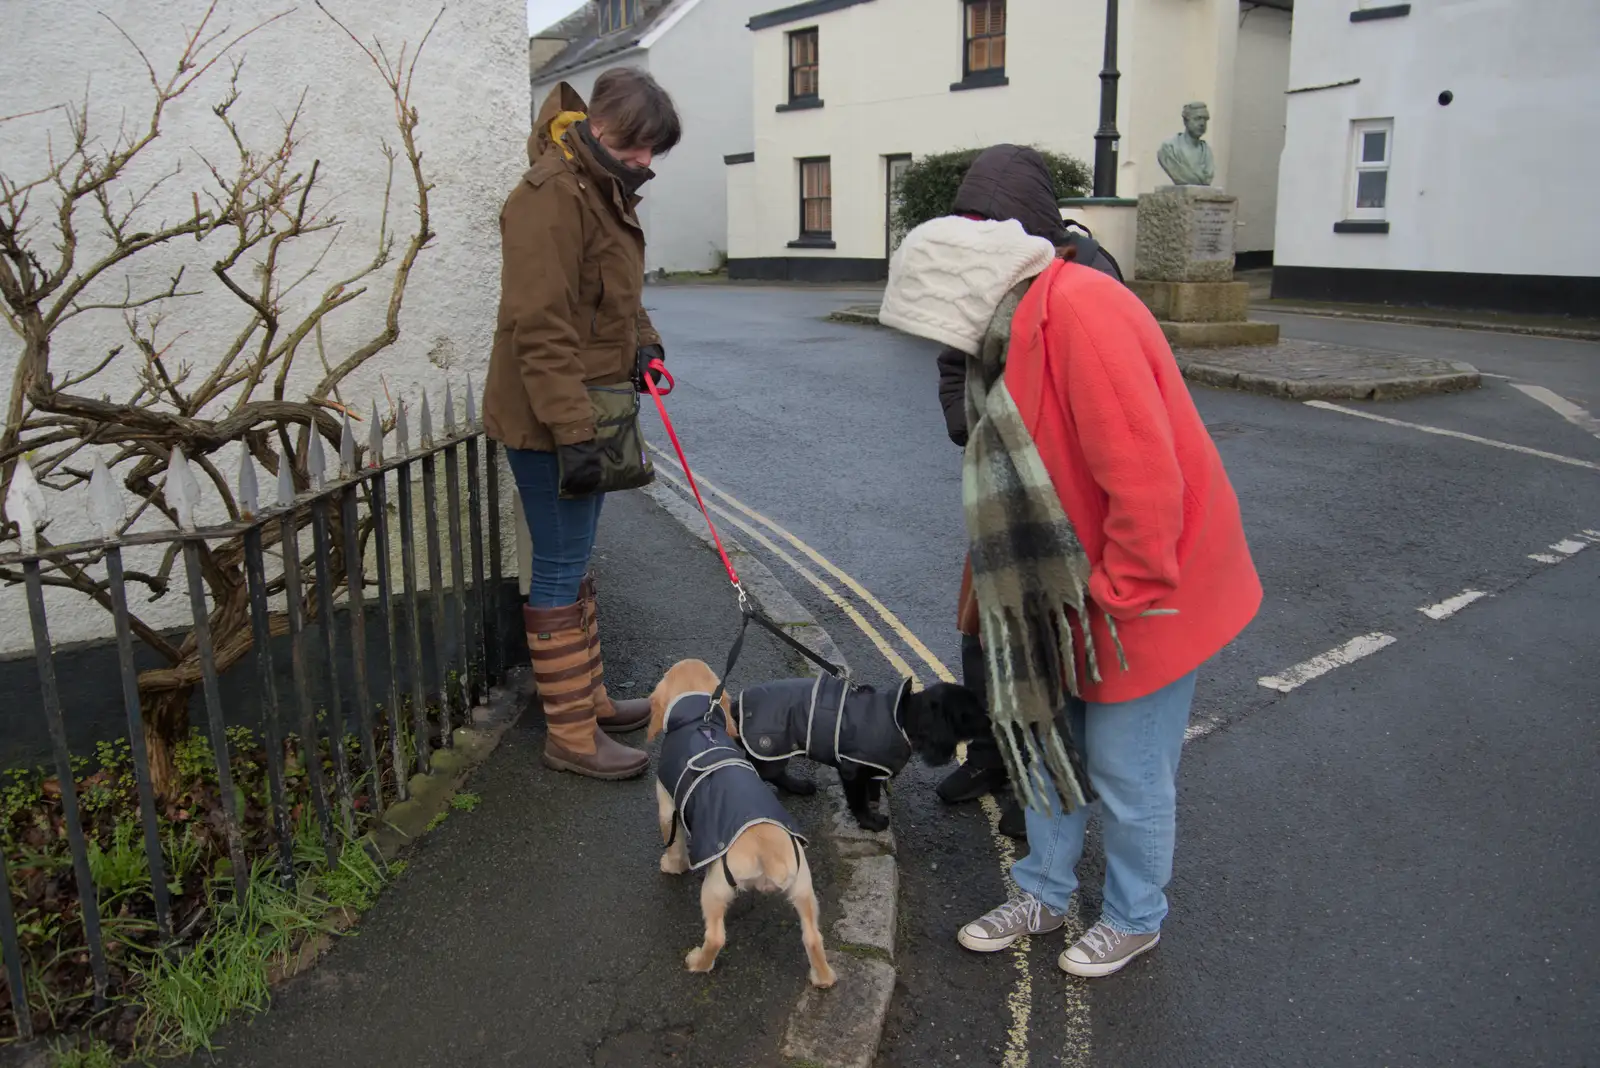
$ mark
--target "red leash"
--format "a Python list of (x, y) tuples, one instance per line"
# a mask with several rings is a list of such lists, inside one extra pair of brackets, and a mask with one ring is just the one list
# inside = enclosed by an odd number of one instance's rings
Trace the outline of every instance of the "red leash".
[[(704, 502), (676, 431), (664, 405), (662, 398), (675, 388), (675, 381), (662, 360), (656, 359), (649, 364), (649, 372), (642, 376), (649, 392), (652, 396), (698, 506), (701, 511), (731, 582), (739, 594), (741, 605), (745, 604), (746, 596), (736, 571), (722, 543)], [(666, 390), (659, 390), (655, 379), (658, 374), (666, 383)]]
[[(739, 632), (729, 653), (721, 679), (712, 698), (713, 706), (722, 697), (727, 681), (741, 653), (749, 623), (753, 620), (779, 640), (825, 671), (849, 684), (850, 676), (847, 668), (833, 663), (810, 649), (756, 608), (747, 595), (723, 545), (696, 483), (679, 438), (661, 399), (675, 388), (675, 381), (661, 359), (651, 361), (648, 373), (643, 375), (646, 386), (653, 398), (693, 494), (705, 520), (729, 578), (738, 594), (741, 619)], [(658, 389), (655, 378), (658, 374), (665, 382), (666, 390)]]

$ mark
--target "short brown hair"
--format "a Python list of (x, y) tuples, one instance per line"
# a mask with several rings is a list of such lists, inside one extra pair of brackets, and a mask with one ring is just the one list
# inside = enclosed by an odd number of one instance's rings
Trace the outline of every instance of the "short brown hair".
[(649, 148), (655, 155), (664, 155), (677, 145), (682, 135), (681, 121), (669, 94), (648, 74), (636, 68), (622, 67), (607, 71), (596, 80), (590, 100), (589, 115), (600, 122), (616, 144), (625, 148)]

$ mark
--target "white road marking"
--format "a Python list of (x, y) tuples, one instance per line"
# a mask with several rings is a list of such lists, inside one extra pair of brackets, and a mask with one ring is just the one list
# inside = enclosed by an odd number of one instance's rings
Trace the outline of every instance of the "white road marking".
[(1541, 554), (1529, 554), (1528, 558), (1537, 562), (1545, 564), (1560, 564), (1566, 557), (1549, 554), (1539, 553)]
[(1466, 590), (1435, 605), (1421, 607), (1417, 610), (1431, 619), (1436, 621), (1448, 618), (1472, 603), (1486, 596), (1486, 592), (1474, 590)]
[(1376, 632), (1353, 638), (1340, 647), (1289, 668), (1280, 675), (1262, 677), (1257, 681), (1262, 687), (1286, 694), (1302, 685), (1339, 667), (1345, 666), (1395, 643), (1397, 639), (1391, 635)]
[(1413, 423), (1378, 415), (1319, 400), (1304, 401), (1307, 406), (1328, 411), (1336, 412), (1389, 425), (1481, 444), (1591, 470), (1600, 471), (1600, 463), (1594, 462), (1461, 432), (1424, 424)]
[(1506, 381), (1512, 381), (1511, 376), (1479, 371), (1480, 377)]
[(1600, 419), (1597, 419), (1585, 409), (1550, 390), (1542, 386), (1513, 383), (1512, 387), (1556, 412), (1569, 422), (1596, 437), (1600, 437)]
[(1184, 738), (1185, 743), (1207, 736), (1217, 730), (1220, 725), (1219, 721), (1215, 719), (1202, 719), (1191, 723), (1186, 727)]
[(1569, 539), (1565, 539), (1550, 546), (1551, 550), (1566, 556), (1572, 555), (1587, 547), (1588, 541)]

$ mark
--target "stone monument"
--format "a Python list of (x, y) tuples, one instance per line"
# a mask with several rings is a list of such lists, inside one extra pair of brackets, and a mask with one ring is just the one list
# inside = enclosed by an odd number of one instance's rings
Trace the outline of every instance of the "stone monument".
[(1175, 185), (1210, 186), (1215, 176), (1215, 162), (1211, 148), (1203, 139), (1208, 129), (1210, 116), (1208, 106), (1202, 102), (1191, 102), (1182, 109), (1184, 130), (1166, 141), (1159, 147), (1157, 161)]
[(1278, 325), (1248, 321), (1249, 284), (1233, 280), (1238, 199), (1209, 184), (1215, 177), (1213, 156), (1202, 138), (1210, 119), (1206, 105), (1194, 102), (1184, 108), (1185, 131), (1161, 145), (1157, 159), (1175, 184), (1139, 196), (1136, 223), (1135, 275), (1130, 287), (1152, 311), (1173, 347), (1206, 347), (1275, 344), (1279, 338)]

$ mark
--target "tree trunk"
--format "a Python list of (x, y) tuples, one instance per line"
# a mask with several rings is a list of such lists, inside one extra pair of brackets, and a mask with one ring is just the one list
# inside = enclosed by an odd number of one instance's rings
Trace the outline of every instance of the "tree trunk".
[(140, 699), (145, 728), (145, 737), (153, 789), (157, 797), (164, 802), (176, 801), (179, 785), (175, 759), (176, 749), (189, 733), (188, 707), (193, 686), (140, 693)]

